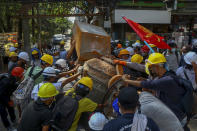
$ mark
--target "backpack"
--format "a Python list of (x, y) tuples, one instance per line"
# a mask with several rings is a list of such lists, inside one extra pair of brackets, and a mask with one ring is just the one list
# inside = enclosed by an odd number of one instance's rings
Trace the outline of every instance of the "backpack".
[(193, 87), (190, 81), (184, 79), (175, 75), (170, 75), (180, 87), (184, 88), (185, 92), (184, 96), (182, 98), (181, 103), (178, 104), (178, 106), (182, 108), (185, 113), (186, 113), (188, 121), (191, 117), (192, 111), (194, 104), (194, 98), (193, 94), (194, 92)]
[(23, 103), (28, 104), (30, 102), (31, 98), (31, 93), (33, 89), (35, 82), (36, 79), (41, 75), (43, 71), (41, 71), (34, 76), (32, 74), (35, 67), (36, 66), (32, 66), (27, 78), (24, 79), (19, 85), (16, 90), (13, 94), (14, 95), (16, 99), (20, 100), (21, 102), (21, 103), (25, 104)]
[[(4, 73), (0, 74), (0, 95), (1, 95), (6, 91), (7, 91), (5, 87), (7, 85), (7, 81), (8, 81), (6, 78), (9, 78), (9, 75), (7, 73)], [(5, 78), (6, 80), (5, 82)]]
[(74, 120), (76, 112), (77, 112), (78, 108), (78, 102), (81, 98), (79, 96), (75, 96), (74, 99), (71, 94), (64, 96), (60, 96), (59, 101), (56, 97), (57, 101), (57, 104), (56, 102), (55, 106), (53, 110), (53, 114), (52, 119), (50, 122), (50, 124), (54, 131), (65, 131), (69, 130)]

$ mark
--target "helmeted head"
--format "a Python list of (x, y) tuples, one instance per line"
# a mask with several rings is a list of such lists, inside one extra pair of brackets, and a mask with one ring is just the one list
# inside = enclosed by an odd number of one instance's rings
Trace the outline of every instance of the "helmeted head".
[(78, 83), (75, 90), (76, 94), (81, 96), (84, 97), (89, 94), (90, 90), (91, 92), (93, 88), (93, 82), (91, 78), (89, 77), (82, 77), (78, 82)]
[(60, 43), (61, 46), (64, 46), (65, 44), (66, 43), (62, 40)]
[(59, 72), (57, 71), (59, 70), (57, 70), (52, 67), (47, 67), (43, 70), (42, 74), (44, 78), (44, 82), (45, 81), (53, 83), (57, 81), (57, 76)]
[(11, 74), (13, 76), (17, 78), (17, 80), (21, 80), (23, 77), (24, 69), (21, 67), (16, 67), (12, 69)]
[(192, 61), (193, 62), (197, 64), (197, 54), (194, 52), (191, 51), (189, 52), (186, 54), (185, 53), (184, 59), (186, 63), (186, 64), (191, 65), (192, 65)]
[(140, 64), (141, 62), (142, 64), (143, 58), (141, 55), (137, 54), (133, 55), (131, 58), (131, 62)]
[(129, 58), (130, 54), (130, 52), (128, 50), (124, 49), (123, 49), (119, 52), (118, 57), (121, 59), (127, 60)]
[(10, 52), (9, 55), (10, 60), (14, 62), (18, 61), (17, 60), (18, 55), (17, 54), (16, 52)]
[(92, 130), (99, 131), (103, 130), (104, 125), (108, 122), (107, 118), (101, 113), (99, 112), (97, 112), (93, 114), (92, 115), (90, 118), (89, 123), (88, 121), (89, 126)]
[(52, 66), (53, 62), (53, 57), (52, 56), (48, 54), (44, 54), (41, 58), (41, 65), (45, 67)]
[(32, 56), (36, 59), (40, 58), (39, 57), (39, 52), (37, 50), (33, 50), (32, 52)]
[(67, 70), (68, 66), (66, 62), (67, 61), (63, 59), (59, 59), (55, 62), (55, 66), (57, 70), (58, 69), (62, 71)]
[(20, 60), (25, 64), (30, 60), (29, 57), (28, 53), (26, 52), (20, 52), (18, 56), (19, 60)]
[(12, 46), (12, 47), (9, 48), (10, 53), (11, 52), (14, 52), (18, 49), (16, 48)]
[(54, 101), (54, 97), (59, 94), (59, 91), (55, 89), (57, 88), (51, 83), (44, 83), (39, 89), (38, 94), (38, 98), (39, 96), (41, 100), (45, 102), (45, 104), (49, 105)]
[(160, 78), (163, 74), (164, 73), (166, 72), (167, 69), (168, 71), (166, 63), (166, 59), (164, 55), (160, 53), (152, 53), (149, 57), (147, 61), (146, 59), (146, 66), (145, 64), (146, 72), (146, 73), (154, 77), (159, 76)]

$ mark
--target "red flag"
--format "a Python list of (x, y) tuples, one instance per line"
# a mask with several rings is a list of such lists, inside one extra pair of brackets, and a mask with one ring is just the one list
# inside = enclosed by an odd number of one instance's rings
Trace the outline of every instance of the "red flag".
[(158, 48), (163, 49), (171, 49), (163, 40), (164, 38), (155, 34), (149, 30), (139, 24), (134, 22), (134, 21), (131, 20), (126, 18), (127, 17), (123, 17), (123, 18), (132, 28), (138, 35), (141, 39), (142, 40), (147, 42), (147, 43), (156, 45)]

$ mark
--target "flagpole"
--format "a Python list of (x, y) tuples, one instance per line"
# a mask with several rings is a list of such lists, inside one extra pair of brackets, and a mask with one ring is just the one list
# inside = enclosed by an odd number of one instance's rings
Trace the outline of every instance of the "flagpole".
[(152, 53), (156, 53), (155, 52), (145, 40), (144, 42), (151, 51)]

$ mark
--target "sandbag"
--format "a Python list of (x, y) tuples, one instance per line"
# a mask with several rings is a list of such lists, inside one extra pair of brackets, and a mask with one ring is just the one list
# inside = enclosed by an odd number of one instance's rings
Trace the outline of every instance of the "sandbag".
[(160, 129), (160, 131), (183, 131), (182, 125), (181, 124), (178, 119), (172, 111), (158, 99), (150, 93), (148, 92), (141, 92), (139, 100), (141, 105), (141, 109), (142, 113), (149, 117), (149, 118), (153, 119), (156, 124), (157, 124)]

